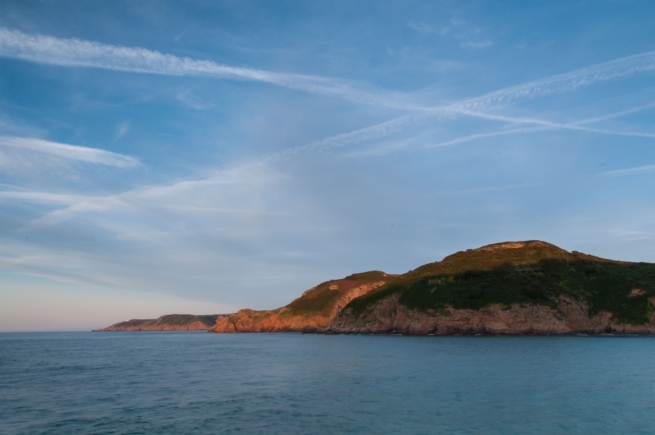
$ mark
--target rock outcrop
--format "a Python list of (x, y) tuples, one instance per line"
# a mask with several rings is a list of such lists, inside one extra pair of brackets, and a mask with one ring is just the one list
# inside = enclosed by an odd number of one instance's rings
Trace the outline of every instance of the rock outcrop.
[(96, 332), (131, 331), (198, 331), (207, 330), (213, 327), (218, 315), (198, 315), (176, 314), (162, 316), (157, 319), (134, 319), (114, 324), (106, 328), (95, 331)]
[(329, 327), (321, 331), (325, 333), (337, 333), (429, 335), (551, 335), (620, 333), (635, 334), (655, 334), (655, 314), (651, 315), (647, 323), (639, 325), (628, 324), (614, 321), (612, 313), (604, 311), (593, 316), (588, 315), (589, 309), (585, 304), (567, 297), (562, 297), (556, 308), (531, 304), (513, 304), (508, 307), (497, 304), (478, 310), (447, 307), (443, 310), (420, 310), (410, 309), (398, 303), (398, 294), (377, 302), (372, 310), (362, 315), (353, 316), (351, 310), (347, 309), (331, 323)]
[(355, 298), (366, 294), (384, 285), (395, 277), (382, 272), (375, 271), (350, 275), (343, 279), (325, 282), (304, 292), (301, 297), (293, 301), (287, 306), (273, 310), (259, 311), (244, 309), (234, 314), (219, 316), (214, 327), (209, 331), (220, 333), (247, 332), (308, 332), (321, 330), (329, 326), (331, 322), (342, 309)]

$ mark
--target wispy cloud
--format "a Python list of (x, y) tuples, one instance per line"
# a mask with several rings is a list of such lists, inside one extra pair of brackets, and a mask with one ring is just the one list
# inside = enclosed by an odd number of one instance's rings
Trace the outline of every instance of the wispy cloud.
[[(383, 155), (404, 150), (438, 148), (458, 145), (478, 140), (494, 137), (530, 133), (548, 130), (575, 130), (598, 134), (648, 138), (655, 138), (654, 133), (616, 131), (612, 130), (584, 127), (584, 125), (618, 117), (655, 107), (655, 102), (619, 112), (611, 113), (600, 117), (590, 118), (568, 123), (560, 123), (534, 118), (528, 118), (505, 116), (465, 110), (458, 111), (459, 114), (479, 118), (504, 122), (510, 126), (525, 125), (525, 127), (503, 129), (492, 131), (471, 134), (437, 142), (430, 140), (418, 141), (414, 139), (391, 143), (383, 143), (367, 151), (349, 153), (348, 156), (359, 157)], [(422, 116), (405, 116), (359, 130), (320, 141), (320, 148), (339, 147), (367, 141), (369, 138), (378, 139), (400, 130), (410, 125), (415, 125), (418, 120), (430, 119), (426, 114)], [(315, 143), (311, 145), (292, 149), (296, 153), (313, 149), (319, 149)], [(357, 140), (346, 140), (349, 138), (357, 138)]]
[(651, 240), (655, 238), (655, 233), (648, 231), (629, 230), (623, 229), (612, 229), (608, 230), (604, 230), (603, 232), (608, 234), (617, 240), (624, 241)]
[[(624, 136), (651, 138), (655, 138), (655, 133), (608, 130), (583, 126), (586, 124), (597, 122), (598, 118), (585, 119), (569, 123), (562, 123), (536, 118), (531, 118), (501, 115), (463, 109), (457, 112), (460, 114), (483, 119), (505, 122), (510, 124), (531, 125), (540, 126), (548, 128), (583, 131), (593, 133)], [(605, 115), (602, 119), (608, 119), (623, 116), (627, 111), (619, 113)], [(641, 108), (637, 108), (630, 111), (632, 113), (643, 110), (649, 106), (642, 106)]]
[(130, 127), (130, 122), (129, 120), (125, 120), (118, 124), (116, 128), (115, 140), (120, 140), (129, 131)]
[(90, 199), (89, 197), (79, 195), (55, 193), (35, 191), (0, 191), (0, 201), (4, 200), (17, 201), (31, 202), (44, 204), (63, 205), (72, 205)]
[(440, 27), (430, 25), (425, 23), (418, 23), (410, 22), (408, 25), (410, 28), (420, 33), (427, 34), (435, 34), (443, 36), (448, 34), (451, 29), (447, 26), (438, 26)]
[(429, 114), (419, 114), (415, 115), (408, 115), (392, 119), (375, 125), (329, 137), (321, 140), (291, 148), (265, 156), (262, 161), (273, 161), (284, 160), (312, 152), (317, 152), (329, 149), (345, 147), (383, 138), (394, 133), (399, 132), (421, 120), (428, 118)]
[[(177, 56), (143, 48), (118, 46), (77, 39), (67, 39), (37, 34), (29, 34), (0, 27), (0, 56), (15, 58), (39, 63), (64, 66), (98, 68), (119, 71), (179, 76), (205, 76), (226, 79), (259, 81), (298, 90), (325, 95), (365, 104), (380, 105), (407, 110), (446, 111), (455, 112), (459, 109), (480, 110), (491, 106), (507, 104), (512, 101), (571, 91), (582, 87), (628, 75), (655, 70), (655, 50), (622, 58), (492, 92), (482, 96), (450, 105), (430, 107), (414, 104), (403, 95), (383, 90), (368, 89), (365, 85), (352, 83), (338, 79), (225, 65), (210, 61)], [(474, 44), (488, 46), (491, 41), (485, 40)], [(412, 28), (428, 29), (429, 25), (416, 25)]]
[(180, 92), (176, 95), (176, 100), (186, 107), (196, 110), (204, 110), (211, 109), (215, 104), (211, 101), (205, 101), (193, 95), (188, 89), (184, 91)]
[(8, 136), (0, 136), (0, 148), (4, 147), (18, 150), (45, 154), (65, 159), (124, 168), (139, 166), (139, 161), (135, 158), (99, 149), (42, 140), (43, 139)]
[(520, 189), (530, 188), (543, 186), (543, 183), (526, 183), (522, 184), (513, 184), (501, 186), (487, 187), (476, 188), (459, 190), (447, 191), (439, 191), (434, 193), (434, 195), (439, 196), (450, 196), (471, 195), (476, 194)]
[(221, 170), (195, 180), (183, 180), (167, 184), (148, 186), (114, 194), (93, 196), (59, 195), (41, 192), (0, 191), (0, 198), (47, 203), (59, 203), (64, 206), (29, 222), (28, 227), (39, 228), (58, 224), (81, 214), (99, 212), (149, 214), (153, 220), (167, 220), (161, 213), (165, 212), (172, 216), (183, 215), (189, 217), (226, 216), (242, 223), (246, 216), (281, 215), (281, 213), (269, 210), (266, 203), (261, 200), (261, 192), (268, 190), (283, 177), (269, 170), (263, 164), (250, 164), (239, 167)]
[(479, 97), (467, 100), (457, 104), (458, 107), (474, 109), (483, 109), (490, 106), (506, 104), (510, 102), (522, 99), (529, 99), (552, 94), (568, 92), (600, 82), (607, 81), (634, 74), (655, 71), (655, 51), (649, 51), (582, 68), (566, 73), (560, 74), (495, 91)]
[[(282, 263), (285, 255), (313, 238), (323, 239), (330, 230), (328, 216), (315, 200), (289, 191), (290, 177), (265, 165), (258, 164), (212, 172), (201, 178), (139, 188), (115, 194), (90, 196), (60, 194), (38, 191), (5, 190), (0, 192), (0, 204), (25, 202), (38, 203), (50, 210), (41, 215), (41, 209), (28, 207), (34, 218), (26, 223), (17, 219), (10, 234), (0, 248), (0, 269), (4, 263), (7, 268), (50, 278), (87, 282), (127, 289), (154, 289), (182, 294), (192, 287), (195, 293), (216, 294), (217, 288), (232, 288), (241, 284), (234, 271), (258, 270), (258, 276), (247, 283), (254, 288), (269, 284), (273, 278), (291, 285), (302, 274), (308, 272)], [(66, 232), (64, 247), (52, 248), (45, 240), (58, 240)], [(11, 249), (7, 244), (13, 240), (19, 248)], [(87, 236), (93, 233), (94, 243), (88, 244)]]
[(624, 110), (608, 114), (571, 123), (573, 125), (591, 124), (606, 120), (618, 118), (635, 113), (653, 108), (655, 108), (655, 102), (654, 102)]
[(482, 139), (493, 137), (527, 133), (548, 129), (549, 127), (529, 127), (527, 128), (521, 128), (506, 130), (473, 134), (459, 137), (441, 142), (433, 143), (429, 143), (421, 146), (421, 148), (435, 148), (453, 146)]
[(173, 75), (207, 75), (225, 78), (255, 80), (279, 84), (285, 83), (293, 78), (313, 79), (311, 77), (282, 74), (261, 70), (228, 66), (209, 61), (176, 56), (142, 48), (109, 45), (75, 38), (66, 39), (37, 34), (29, 34), (0, 27), (0, 55), (45, 64), (98, 68), (121, 71)]
[(457, 115), (462, 115), (482, 119), (502, 122), (510, 126), (524, 125), (525, 127), (513, 128), (472, 134), (458, 137), (438, 142), (428, 141), (414, 147), (409, 145), (418, 142), (414, 140), (405, 140), (395, 143), (384, 143), (373, 149), (356, 153), (350, 152), (349, 156), (355, 157), (374, 156), (403, 150), (419, 148), (435, 148), (452, 146), (486, 138), (556, 129), (582, 131), (591, 133), (634, 137), (655, 138), (655, 134), (643, 132), (618, 131), (588, 127), (584, 125), (622, 116), (655, 107), (655, 103), (640, 106), (626, 110), (597, 117), (580, 120), (568, 123), (560, 123), (541, 119), (501, 115), (460, 108), (458, 102), (454, 105), (412, 115), (405, 115), (374, 125), (330, 137), (308, 144), (295, 147), (262, 157), (262, 161), (269, 161), (284, 160), (308, 153), (355, 145), (381, 139), (434, 118)]
[(428, 24), (424, 22), (411, 22), (407, 25), (416, 32), (426, 35), (431, 35), (446, 36), (454, 40), (461, 41), (458, 45), (462, 48), (480, 50), (492, 46), (494, 42), (489, 38), (483, 38), (484, 31), (479, 27), (472, 25), (465, 20), (452, 17), (447, 24), (435, 25)]
[(535, 118), (529, 118), (487, 113), (482, 110), (521, 99), (529, 99), (560, 92), (567, 92), (602, 81), (613, 79), (636, 73), (655, 71), (655, 51), (617, 59), (612, 61), (583, 68), (566, 73), (548, 77), (539, 80), (505, 88), (477, 97), (450, 104), (425, 108), (422, 114), (401, 116), (382, 123), (321, 140), (311, 144), (294, 148), (276, 155), (282, 158), (305, 152), (359, 143), (373, 138), (378, 139), (433, 117), (460, 115), (518, 125), (533, 125), (533, 128), (524, 128), (476, 134), (466, 136), (426, 146), (431, 147), (447, 146), (487, 137), (512, 134), (547, 129), (563, 129), (583, 131), (601, 134), (653, 138), (655, 134), (639, 132), (628, 132), (586, 127), (584, 125), (622, 116), (655, 107), (655, 103), (648, 104), (598, 117), (575, 121), (568, 123), (561, 123)]
[(476, 50), (487, 48), (493, 45), (493, 41), (489, 39), (485, 39), (487, 40), (477, 41), (468, 41), (460, 45), (461, 47), (468, 48)]
[(401, 101), (400, 96), (387, 92), (366, 90), (364, 84), (355, 84), (336, 79), (301, 74), (276, 72), (258, 69), (232, 66), (221, 64), (208, 60), (202, 60), (176, 56), (138, 47), (117, 46), (73, 38), (68, 39), (36, 34), (28, 34), (15, 30), (0, 27), (0, 56), (14, 58), (44, 64), (73, 67), (97, 68), (118, 71), (177, 76), (204, 76), (222, 79), (257, 81), (298, 90), (339, 98), (359, 103), (383, 105), (391, 107), (410, 109), (410, 105)]
[(650, 165), (645, 165), (636, 167), (621, 169), (607, 171), (598, 173), (597, 175), (614, 175), (618, 176), (623, 175), (631, 175), (645, 173), (655, 172), (655, 163)]

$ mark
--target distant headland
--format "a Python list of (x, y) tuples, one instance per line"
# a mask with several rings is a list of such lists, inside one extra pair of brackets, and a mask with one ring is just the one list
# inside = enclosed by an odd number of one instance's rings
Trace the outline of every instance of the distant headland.
[(179, 314), (163, 315), (156, 319), (134, 319), (118, 323), (105, 328), (94, 331), (95, 332), (135, 331), (198, 331), (207, 330), (213, 327), (218, 315), (199, 315)]
[(655, 264), (626, 262), (605, 259), (574, 251), (570, 252), (543, 241), (521, 241), (494, 244), (455, 253), (438, 262), (426, 264), (405, 274), (395, 275), (377, 271), (354, 274), (341, 279), (324, 282), (310, 289), (286, 306), (272, 310), (259, 311), (244, 309), (232, 314), (209, 316), (171, 315), (154, 320), (133, 320), (110, 326), (101, 331), (206, 329), (215, 333), (256, 332), (280, 332), (433, 335), (477, 334), (500, 335), (547, 335), (621, 333), (640, 334), (655, 334)]

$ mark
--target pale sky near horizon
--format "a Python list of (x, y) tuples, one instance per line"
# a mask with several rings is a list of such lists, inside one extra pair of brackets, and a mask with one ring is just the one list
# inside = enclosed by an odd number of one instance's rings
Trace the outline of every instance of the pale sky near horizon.
[(90, 329), (132, 318), (150, 318), (169, 313), (227, 313), (242, 308), (266, 309), (282, 306), (317, 283), (370, 269), (401, 273), (458, 251), (500, 241), (542, 239), (567, 249), (615, 259), (655, 262), (655, 1), (305, 1), (4, 1), (0, 2), (0, 331)]

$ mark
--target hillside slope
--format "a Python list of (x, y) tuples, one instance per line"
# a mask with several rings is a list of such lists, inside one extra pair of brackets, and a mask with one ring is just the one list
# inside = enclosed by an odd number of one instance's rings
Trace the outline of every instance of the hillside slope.
[(236, 332), (304, 332), (319, 330), (327, 327), (342, 308), (355, 298), (366, 294), (382, 286), (395, 277), (379, 271), (354, 274), (342, 279), (327, 281), (304, 292), (302, 296), (283, 307), (274, 310), (258, 311), (245, 309), (233, 314), (218, 317), (215, 325), (209, 332), (227, 333)]
[(118, 323), (96, 331), (97, 332), (128, 331), (178, 331), (201, 330), (207, 330), (214, 326), (216, 319), (219, 315), (198, 315), (176, 314), (162, 316), (156, 319), (134, 319)]
[(392, 333), (415, 334), (551, 334), (616, 332), (623, 333), (655, 333), (654, 297), (655, 293), (655, 264), (613, 261), (575, 252), (569, 252), (542, 241), (500, 243), (453, 254), (438, 262), (427, 264), (398, 277), (375, 291), (353, 300), (343, 309), (325, 331), (336, 333)]

